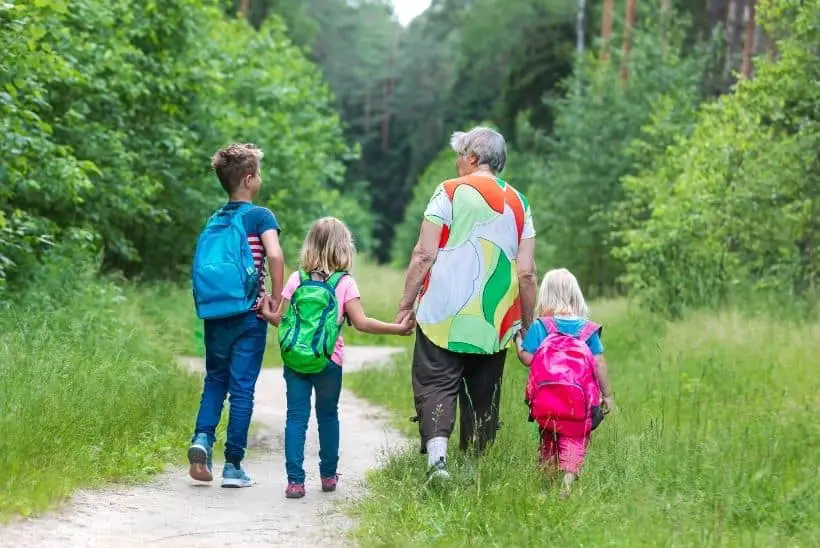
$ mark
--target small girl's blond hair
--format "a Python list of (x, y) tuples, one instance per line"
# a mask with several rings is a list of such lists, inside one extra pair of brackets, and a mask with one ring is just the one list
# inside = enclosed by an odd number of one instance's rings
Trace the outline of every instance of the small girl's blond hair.
[(536, 308), (539, 316), (551, 316), (555, 315), (574, 316), (584, 318), (588, 317), (588, 308), (579, 284), (575, 276), (568, 269), (562, 268), (547, 272), (540, 286)]
[(314, 222), (305, 239), (300, 254), (300, 268), (307, 272), (321, 272), (328, 275), (341, 271), (348, 271), (352, 270), (355, 249), (351, 232), (342, 221), (334, 217), (324, 217)]

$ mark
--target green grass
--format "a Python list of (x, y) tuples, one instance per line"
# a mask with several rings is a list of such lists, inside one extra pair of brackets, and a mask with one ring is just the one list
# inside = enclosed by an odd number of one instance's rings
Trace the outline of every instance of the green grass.
[[(391, 459), (386, 469), (371, 473), (369, 495), (353, 509), (360, 520), (355, 536), (365, 546), (562, 546), (820, 546), (820, 423), (814, 415), (820, 404), (820, 384), (816, 377), (820, 360), (820, 324), (795, 325), (764, 317), (747, 317), (736, 314), (700, 314), (669, 325), (628, 309), (624, 302), (614, 301), (595, 305), (594, 317), (605, 325), (604, 340), (619, 409), (595, 432), (581, 480), (570, 500), (559, 501), (552, 486), (535, 471), (536, 443), (522, 402), (525, 371), (512, 357), (508, 360), (502, 396), (502, 427), (496, 445), (475, 464), (452, 454), (453, 484), (443, 492), (422, 488), (426, 462), (413, 448)], [(366, 398), (396, 411), (396, 423), (411, 435), (416, 431), (406, 418), (413, 414), (408, 360), (389, 369), (358, 372), (348, 376), (345, 385)]]
[[(204, 346), (202, 340), (202, 322), (196, 318), (194, 307), (190, 291), (186, 286), (167, 283), (139, 287), (139, 296), (151, 297), (137, 299), (142, 312), (154, 321), (165, 345), (174, 349), (177, 355), (194, 356), (204, 356)], [(352, 273), (359, 287), (365, 312), (370, 316), (388, 322), (394, 321), (405, 273), (395, 269), (379, 266), (366, 260), (359, 260)], [(413, 338), (359, 333), (354, 327), (344, 324), (343, 335), (346, 345), (410, 346)], [(269, 329), (264, 362), (265, 367), (282, 367), (276, 330), (272, 325)], [(287, 275), (292, 271), (286, 270)]]
[(189, 438), (200, 389), (198, 381), (174, 364), (175, 348), (167, 325), (156, 321), (142, 309), (160, 294), (127, 287), (124, 291), (112, 283), (96, 280), (90, 271), (80, 272), (77, 264), (65, 264), (70, 279), (57, 268), (50, 269), (31, 285), (39, 290), (21, 297), (19, 303), (0, 308), (0, 508), (0, 522), (16, 514), (38, 513), (70, 495), (75, 488), (98, 486), (110, 481), (137, 481), (159, 471), (164, 463), (176, 461), (184, 454), (179, 445)]

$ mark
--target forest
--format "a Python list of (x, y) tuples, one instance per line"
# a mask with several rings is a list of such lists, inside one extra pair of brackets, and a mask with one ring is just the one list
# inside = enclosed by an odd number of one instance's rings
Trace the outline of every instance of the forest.
[(568, 265), (595, 295), (629, 293), (672, 315), (682, 307), (716, 304), (746, 291), (777, 291), (813, 303), (817, 279), (818, 173), (817, 2), (813, 0), (671, 2), (569, 3), (558, 0), (437, 0), (406, 28), (398, 24), (389, 1), (297, 0), (130, 2), (39, 0), (4, 4), (0, 11), (3, 44), (0, 149), (0, 287), (23, 287), (42, 258), (65, 249), (86, 252), (103, 270), (138, 279), (185, 279), (196, 232), (221, 198), (206, 161), (217, 147), (231, 141), (255, 142), (265, 149), (263, 201), (280, 217), (286, 249), (292, 255), (309, 221), (326, 213), (344, 218), (355, 231), (359, 249), (381, 262), (405, 262), (419, 221), (420, 208), (436, 183), (452, 175), (452, 161), (444, 150), (450, 132), (486, 121), (508, 137), (511, 160), (505, 176), (531, 199), (539, 231), (539, 263)]
[[(817, 318), (820, 248), (820, 0), (432, 0), (424, 13), (402, 26), (389, 0), (0, 0), (0, 430), (0, 469), (0, 518), (41, 511), (79, 487), (154, 474), (188, 434), (198, 384), (174, 366), (175, 356), (197, 353), (189, 283), (193, 246), (205, 220), (226, 199), (209, 166), (212, 153), (229, 142), (255, 143), (263, 149), (261, 203), (277, 215), (287, 265), (293, 268), (305, 231), (318, 216), (335, 215), (350, 225), (379, 316), (390, 320), (426, 204), (438, 183), (455, 176), (455, 156), (447, 145), (452, 132), (486, 124), (501, 130), (508, 142), (508, 163), (501, 176), (526, 195), (535, 218), (538, 272), (565, 266), (575, 273), (588, 297), (612, 325), (613, 363), (635, 366), (613, 382), (623, 388), (624, 416), (602, 439), (606, 448), (632, 443), (628, 459), (602, 458), (612, 477), (593, 476), (589, 487), (610, 516), (594, 527), (575, 530), (572, 516), (551, 508), (556, 523), (571, 524), (555, 538), (569, 542), (573, 530), (592, 544), (624, 525), (621, 545), (817, 545), (817, 425), (804, 419), (816, 408)], [(359, 506), (363, 537), (398, 546), (411, 539), (457, 545), (465, 528), (487, 542), (538, 546), (533, 510), (503, 498), (486, 499), (500, 484), (467, 489), (464, 514), (445, 497), (431, 518), (424, 496), (405, 491), (394, 502), (390, 495), (409, 480), (409, 455), (373, 479), (374, 495)], [(350, 375), (354, 392), (407, 416), (407, 363), (387, 373)], [(505, 469), (500, 455), (485, 469), (524, 492), (535, 487)], [(684, 526), (655, 531), (651, 527), (676, 505), (690, 513)], [(524, 426), (512, 426), (501, 445), (519, 459)], [(508, 507), (533, 528), (512, 530), (502, 517)], [(629, 486), (646, 473), (658, 490), (648, 494)], [(57, 438), (65, 452), (56, 460), (39, 449)], [(517, 394), (505, 396), (507, 417), (521, 410)], [(612, 494), (622, 491), (648, 503), (643, 510)], [(723, 459), (734, 467), (726, 472), (708, 464)], [(522, 376), (515, 372), (506, 390), (517, 390)], [(85, 410), (110, 409), (102, 418)], [(111, 393), (123, 404), (109, 407)]]

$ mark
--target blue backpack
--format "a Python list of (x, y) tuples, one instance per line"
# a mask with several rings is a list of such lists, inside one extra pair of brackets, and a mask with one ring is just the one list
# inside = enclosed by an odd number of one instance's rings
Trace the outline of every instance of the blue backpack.
[(242, 218), (244, 213), (254, 206), (244, 203), (235, 208), (224, 207), (216, 211), (208, 221), (198, 239), (193, 261), (192, 276), (193, 295), (197, 314), (200, 319), (218, 319), (237, 315), (250, 311), (258, 298), (260, 288), (259, 281), (259, 273), (255, 265)]

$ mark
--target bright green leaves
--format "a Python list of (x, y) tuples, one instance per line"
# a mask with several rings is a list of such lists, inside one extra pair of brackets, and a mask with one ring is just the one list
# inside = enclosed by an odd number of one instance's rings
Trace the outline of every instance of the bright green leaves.
[[(694, 112), (685, 102), (677, 101), (679, 120), (669, 123), (670, 102), (656, 105), (654, 115), (634, 150), (652, 154), (636, 176), (623, 179), (626, 195), (621, 221), (623, 245), (615, 252), (626, 264), (626, 280), (633, 292), (654, 309), (676, 315), (688, 307), (720, 305), (736, 291), (773, 290), (780, 300), (791, 295), (810, 303), (815, 301), (820, 265), (817, 240), (820, 229), (820, 105), (820, 66), (810, 44), (820, 44), (820, 2), (782, 0), (760, 4), (760, 14), (768, 29), (783, 37), (778, 41), (779, 59), (775, 62), (764, 57), (757, 58), (755, 79), (739, 83), (734, 92)], [(657, 146), (658, 135), (672, 135), (668, 148)], [(630, 215), (636, 222), (624, 222)]]
[(216, 149), (232, 141), (255, 142), (264, 149), (262, 202), (274, 209), (282, 225), (286, 250), (292, 258), (307, 224), (319, 214), (337, 214), (337, 204), (367, 231), (366, 205), (339, 196), (328, 184), (343, 179), (345, 168), (340, 159), (347, 151), (333, 100), (317, 68), (287, 39), (285, 26), (274, 16), (257, 33), (243, 21), (229, 20), (209, 2), (202, 0), (133, 3), (126, 0), (78, 0), (67, 10), (65, 1), (43, 0), (0, 6), (0, 143), (3, 164), (0, 179), (0, 280), (18, 272), (56, 241), (79, 232), (100, 236), (78, 240), (103, 246), (105, 266), (144, 276), (179, 275), (189, 262), (195, 237), (206, 218), (226, 197), (210, 171), (209, 160)]

